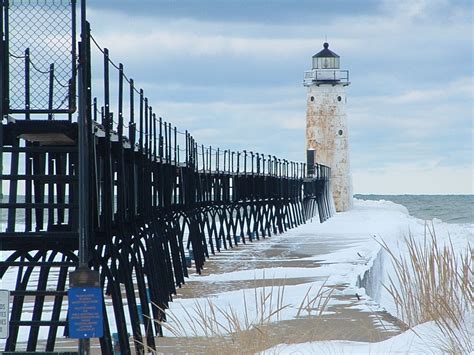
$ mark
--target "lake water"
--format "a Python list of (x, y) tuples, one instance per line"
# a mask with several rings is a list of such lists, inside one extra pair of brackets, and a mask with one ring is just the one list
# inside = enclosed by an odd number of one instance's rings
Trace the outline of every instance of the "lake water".
[[(474, 195), (365, 195), (357, 194), (353, 197), (364, 200), (387, 200), (405, 206), (411, 215), (420, 219), (429, 220), (436, 218), (448, 223), (474, 223)], [(16, 220), (18, 224), (24, 224), (24, 209), (18, 209)], [(5, 209), (0, 210), (0, 223), (3, 225), (6, 221), (7, 214)], [(19, 196), (18, 202), (24, 202), (24, 196)], [(7, 202), (8, 198), (4, 195), (3, 201)]]
[(420, 219), (429, 220), (436, 218), (448, 223), (474, 223), (474, 195), (361, 195), (357, 194), (353, 197), (364, 200), (387, 200), (405, 206), (411, 215)]

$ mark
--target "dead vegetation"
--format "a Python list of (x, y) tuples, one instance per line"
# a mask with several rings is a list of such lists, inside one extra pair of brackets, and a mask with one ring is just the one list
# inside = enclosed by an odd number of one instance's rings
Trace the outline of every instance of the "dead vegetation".
[[(386, 288), (395, 301), (399, 318), (410, 328), (425, 322), (433, 321), (443, 335), (437, 341), (443, 353), (459, 354), (472, 353), (473, 349), (470, 336), (469, 320), (473, 289), (472, 280), (472, 251), (469, 245), (467, 252), (461, 255), (457, 255), (451, 242), (445, 245), (439, 245), (434, 228), (426, 226), (424, 237), (420, 241), (410, 234), (405, 240), (408, 254), (397, 254), (384, 242), (379, 242), (392, 260), (395, 272), (390, 278)], [(193, 353), (214, 354), (253, 354), (272, 347), (282, 342), (271, 330), (271, 323), (281, 320), (283, 311), (291, 306), (285, 302), (285, 286), (273, 286), (267, 287), (253, 287), (251, 298), (244, 290), (240, 303), (222, 306), (211, 299), (201, 302), (196, 301), (189, 309), (183, 308), (184, 317), (178, 318), (171, 310), (166, 311), (168, 321), (160, 323), (162, 327), (184, 342), (192, 339)], [(324, 282), (318, 289), (310, 287), (297, 308), (296, 317), (301, 320), (314, 319), (319, 322), (335, 289)], [(304, 334), (295, 335), (295, 343), (328, 339), (328, 334), (324, 334), (325, 327), (315, 327), (306, 329)]]
[(470, 246), (464, 254), (460, 255), (456, 253), (451, 241), (440, 246), (433, 226), (425, 225), (425, 231), (423, 239), (418, 242), (411, 233), (405, 240), (408, 251), (408, 256), (396, 255), (384, 241), (380, 243), (391, 258), (395, 271), (395, 275), (390, 276), (388, 284), (384, 286), (393, 298), (397, 308), (398, 317), (409, 327), (428, 322), (433, 320), (443, 336), (436, 340), (442, 352), (454, 354), (467, 354), (473, 352), (470, 330), (470, 317), (473, 287), (472, 280), (472, 250)]
[[(279, 343), (279, 339), (275, 338), (269, 330), (271, 323), (282, 320), (282, 312), (290, 306), (285, 300), (285, 285), (251, 289), (251, 297), (248, 297), (249, 292), (243, 292), (240, 304), (221, 306), (211, 299), (207, 299), (205, 303), (195, 301), (190, 309), (183, 308), (183, 315), (179, 319), (171, 310), (166, 311), (168, 321), (160, 322), (161, 326), (175, 337), (182, 339), (193, 338), (196, 344), (204, 344), (202, 348), (196, 348), (196, 353), (215, 354), (252, 354), (269, 348)], [(306, 293), (297, 310), (297, 317), (320, 317), (327, 306), (334, 289), (327, 286), (325, 281), (319, 288), (310, 287)], [(314, 332), (314, 329), (308, 329), (308, 332)]]

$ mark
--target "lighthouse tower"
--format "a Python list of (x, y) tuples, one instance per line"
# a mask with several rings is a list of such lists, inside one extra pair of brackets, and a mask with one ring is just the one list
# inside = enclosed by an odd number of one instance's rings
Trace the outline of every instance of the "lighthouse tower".
[(331, 186), (335, 207), (338, 212), (345, 211), (352, 206), (352, 183), (350, 173), (350, 169), (346, 106), (346, 87), (350, 84), (348, 70), (340, 70), (340, 57), (329, 49), (329, 43), (323, 43), (323, 49), (312, 57), (312, 70), (304, 72), (304, 85), (307, 89), (306, 144), (308, 157), (331, 168)]

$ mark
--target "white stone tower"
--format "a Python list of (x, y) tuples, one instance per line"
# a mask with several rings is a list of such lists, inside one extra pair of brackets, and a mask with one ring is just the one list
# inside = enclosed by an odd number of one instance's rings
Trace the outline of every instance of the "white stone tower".
[(352, 205), (352, 185), (350, 169), (346, 106), (346, 87), (350, 84), (348, 70), (340, 70), (340, 57), (329, 49), (329, 44), (324, 42), (323, 49), (312, 57), (312, 70), (305, 72), (304, 85), (308, 88), (307, 99), (306, 146), (308, 151), (308, 157), (314, 156), (316, 162), (326, 165), (331, 168), (332, 193), (336, 210), (339, 212), (348, 210)]

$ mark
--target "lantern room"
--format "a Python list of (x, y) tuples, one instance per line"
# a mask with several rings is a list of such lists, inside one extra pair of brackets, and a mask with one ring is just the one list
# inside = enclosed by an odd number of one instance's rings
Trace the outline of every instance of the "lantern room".
[(340, 69), (340, 56), (330, 50), (329, 49), (329, 45), (326, 41), (323, 45), (323, 49), (312, 57), (313, 63), (313, 69)]
[(312, 69), (308, 71), (305, 71), (304, 78), (304, 84), (305, 86), (329, 84), (332, 85), (336, 85), (340, 84), (346, 86), (350, 84), (349, 79), (349, 70), (340, 70), (340, 56), (328, 49), (329, 45), (326, 41), (323, 45), (323, 49), (312, 57)]

